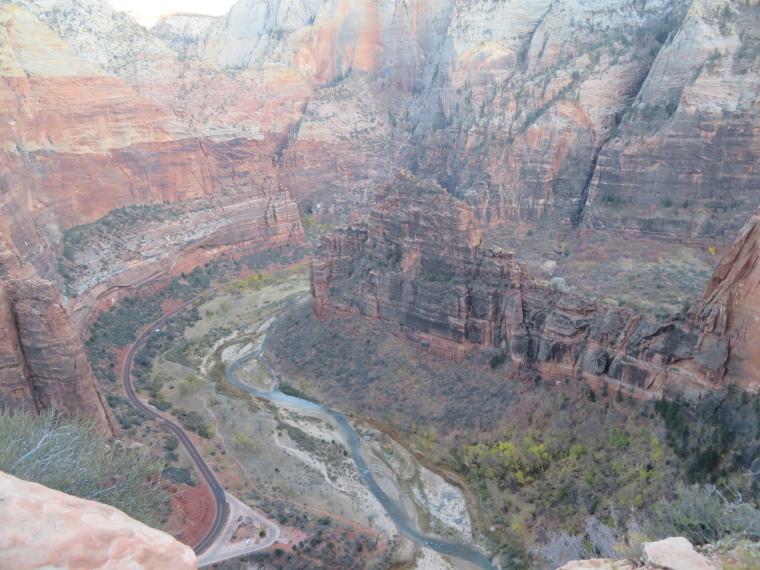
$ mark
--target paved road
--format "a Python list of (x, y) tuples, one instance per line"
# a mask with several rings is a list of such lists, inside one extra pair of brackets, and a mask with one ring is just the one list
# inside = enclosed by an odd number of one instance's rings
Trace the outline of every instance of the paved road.
[(140, 335), (130, 349), (125, 360), (122, 377), (126, 394), (133, 406), (142, 412), (163, 422), (177, 437), (186, 450), (201, 475), (211, 489), (216, 505), (215, 517), (211, 528), (206, 535), (194, 548), (196, 554), (202, 553), (216, 541), (224, 527), (230, 512), (230, 507), (223, 488), (183, 428), (159, 414), (152, 408), (139, 399), (134, 390), (131, 379), (131, 373), (134, 355), (142, 348), (152, 334), (165, 325), (167, 320), (188, 306), (191, 301), (152, 323), (148, 329)]
[[(199, 567), (204, 566), (267, 548), (278, 541), (280, 530), (278, 526), (256, 513), (246, 505), (228, 493), (227, 499), (231, 509), (227, 524), (216, 543), (209, 546), (207, 550), (197, 557)], [(251, 539), (249, 546), (244, 539), (232, 543), (232, 538), (240, 520), (244, 519), (249, 518), (254, 526), (263, 525), (267, 526), (266, 535), (263, 539), (256, 537)]]
[[(139, 399), (132, 386), (131, 373), (134, 356), (145, 344), (150, 337), (165, 326), (167, 321), (195, 301), (199, 295), (151, 324), (138, 338), (127, 353), (122, 374), (123, 383), (127, 397), (135, 408), (146, 414), (163, 422), (176, 435), (212, 492), (216, 506), (215, 518), (209, 531), (194, 548), (200, 566), (206, 565), (265, 549), (278, 541), (280, 532), (279, 527), (225, 491), (183, 428), (165, 417)], [(266, 535), (263, 539), (253, 538), (248, 546), (245, 541), (231, 542), (239, 520), (246, 518), (267, 527)]]

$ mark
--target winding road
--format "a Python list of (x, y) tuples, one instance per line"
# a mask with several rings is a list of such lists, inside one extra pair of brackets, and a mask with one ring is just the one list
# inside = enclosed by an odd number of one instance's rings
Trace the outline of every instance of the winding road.
[[(279, 536), (279, 528), (256, 513), (251, 509), (226, 492), (187, 434), (181, 426), (160, 414), (137, 396), (131, 381), (131, 373), (134, 356), (145, 344), (150, 336), (165, 326), (167, 321), (196, 300), (192, 299), (154, 322), (140, 335), (130, 348), (127, 354), (122, 371), (123, 386), (130, 403), (141, 412), (164, 423), (176, 436), (197, 468), (199, 473), (211, 490), (216, 506), (214, 521), (208, 532), (193, 549), (197, 556), (201, 566), (266, 548), (275, 542)], [(238, 518), (247, 516), (267, 526), (267, 534), (266, 539), (254, 545), (234, 544), (230, 541), (236, 527)]]
[[(131, 382), (131, 372), (134, 356), (150, 337), (164, 326), (168, 320), (196, 300), (192, 299), (181, 306), (155, 321), (138, 338), (129, 350), (123, 367), (122, 378), (127, 397), (138, 410), (165, 423), (178, 438), (197, 467), (199, 472), (211, 489), (216, 503), (216, 514), (211, 528), (207, 534), (194, 548), (200, 566), (209, 564), (265, 548), (276, 542), (279, 536), (279, 528), (227, 493), (221, 485), (185, 431), (177, 424), (160, 414), (137, 397)], [(263, 355), (269, 335), (268, 330), (260, 348), (239, 358), (226, 369), (226, 381), (254, 396), (265, 398), (273, 403), (297, 409), (316, 411), (329, 415), (333, 418), (351, 453), (364, 482), (382, 505), (399, 530), (414, 542), (446, 555), (471, 563), (484, 570), (493, 570), (494, 566), (483, 553), (465, 544), (450, 542), (424, 535), (405, 511), (384, 492), (373, 476), (362, 454), (360, 438), (342, 414), (309, 401), (284, 394), (279, 390), (279, 379)], [(271, 375), (275, 383), (271, 391), (261, 390), (240, 382), (235, 376), (236, 369), (244, 362), (252, 358), (260, 361)], [(268, 527), (266, 539), (258, 544), (248, 546), (230, 542), (239, 518), (247, 515)]]

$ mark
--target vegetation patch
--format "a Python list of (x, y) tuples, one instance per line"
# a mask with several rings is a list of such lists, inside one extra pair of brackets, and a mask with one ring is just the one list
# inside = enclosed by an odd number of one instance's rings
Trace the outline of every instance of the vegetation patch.
[(124, 512), (129, 516), (153, 527), (160, 528), (161, 519), (170, 511), (170, 495), (161, 485), (157, 476), (161, 471), (161, 465), (146, 447), (129, 449), (119, 442), (109, 438), (93, 424), (81, 418), (67, 418), (52, 410), (37, 416), (22, 412), (0, 414), (0, 438), (3, 442), (0, 458), (0, 471), (79, 497), (108, 504)]
[[(307, 305), (290, 309), (270, 335), (268, 354), (284, 377), (293, 378), (303, 392), (319, 395), (324, 404), (382, 424), (390, 424), (431, 462), (464, 474), (477, 499), (475, 527), (496, 529), (480, 535), (492, 552), (521, 552), (535, 542), (547, 542), (554, 532), (576, 538), (591, 518), (615, 531), (616, 540), (628, 533), (625, 520), (633, 512), (637, 520), (652, 519), (661, 500), (678, 501), (680, 483), (711, 483), (721, 490), (730, 487), (755, 509), (760, 495), (757, 479), (745, 474), (760, 470), (755, 451), (760, 447), (760, 398), (733, 389), (693, 405), (681, 400), (638, 401), (624, 388), (592, 389), (572, 378), (543, 379), (531, 370), (520, 370), (505, 361), (494, 368), (494, 355), (472, 353), (462, 365), (438, 358), (428, 350), (397, 337), (397, 327), (373, 319), (353, 318), (317, 321)], [(656, 538), (662, 527), (653, 527), (651, 538)]]

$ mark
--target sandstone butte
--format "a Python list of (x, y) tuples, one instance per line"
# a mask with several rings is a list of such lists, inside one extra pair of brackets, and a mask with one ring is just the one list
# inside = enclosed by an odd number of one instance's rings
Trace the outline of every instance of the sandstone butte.
[(163, 532), (149, 527), (131, 518), (116, 508), (96, 502), (79, 498), (0, 472), (0, 563), (0, 567), (18, 570), (37, 568), (70, 568), (85, 569), (106, 568), (114, 570), (144, 568), (189, 570), (198, 568), (196, 557), (192, 549)]
[(430, 347), (460, 359), (467, 351), (477, 347), (500, 350), (515, 362), (535, 366), (547, 377), (581, 377), (593, 384), (621, 384), (641, 396), (680, 394), (693, 400), (703, 393), (730, 383), (752, 390), (758, 390), (756, 345), (760, 339), (758, 325), (758, 246), (760, 242), (760, 212), (751, 219), (711, 279), (707, 288), (687, 316), (662, 322), (636, 312), (582, 299), (538, 282), (516, 261), (515, 254), (496, 247), (486, 248), (471, 210), (436, 184), (403, 174), (377, 192), (368, 222), (342, 228), (324, 237), (311, 265), (311, 288), (316, 316), (356, 314), (397, 323), (412, 338), (429, 343)]

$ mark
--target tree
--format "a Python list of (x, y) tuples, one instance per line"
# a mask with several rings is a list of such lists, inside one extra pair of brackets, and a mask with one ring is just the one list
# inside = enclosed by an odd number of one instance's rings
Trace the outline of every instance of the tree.
[(169, 506), (170, 494), (161, 485), (158, 475), (162, 466), (146, 447), (128, 449), (121, 445), (109, 445), (106, 433), (96, 428), (95, 424), (82, 418), (65, 417), (54, 409), (36, 417), (26, 412), (3, 412), (0, 416), (0, 470), (22, 479), (35, 482), (72, 495), (105, 503), (121, 510), (131, 517), (151, 526), (158, 527), (162, 516)]
[(254, 442), (248, 437), (240, 434), (236, 434), (234, 439), (235, 441), (235, 446), (238, 451), (242, 451), (251, 453), (257, 451), (258, 445)]

